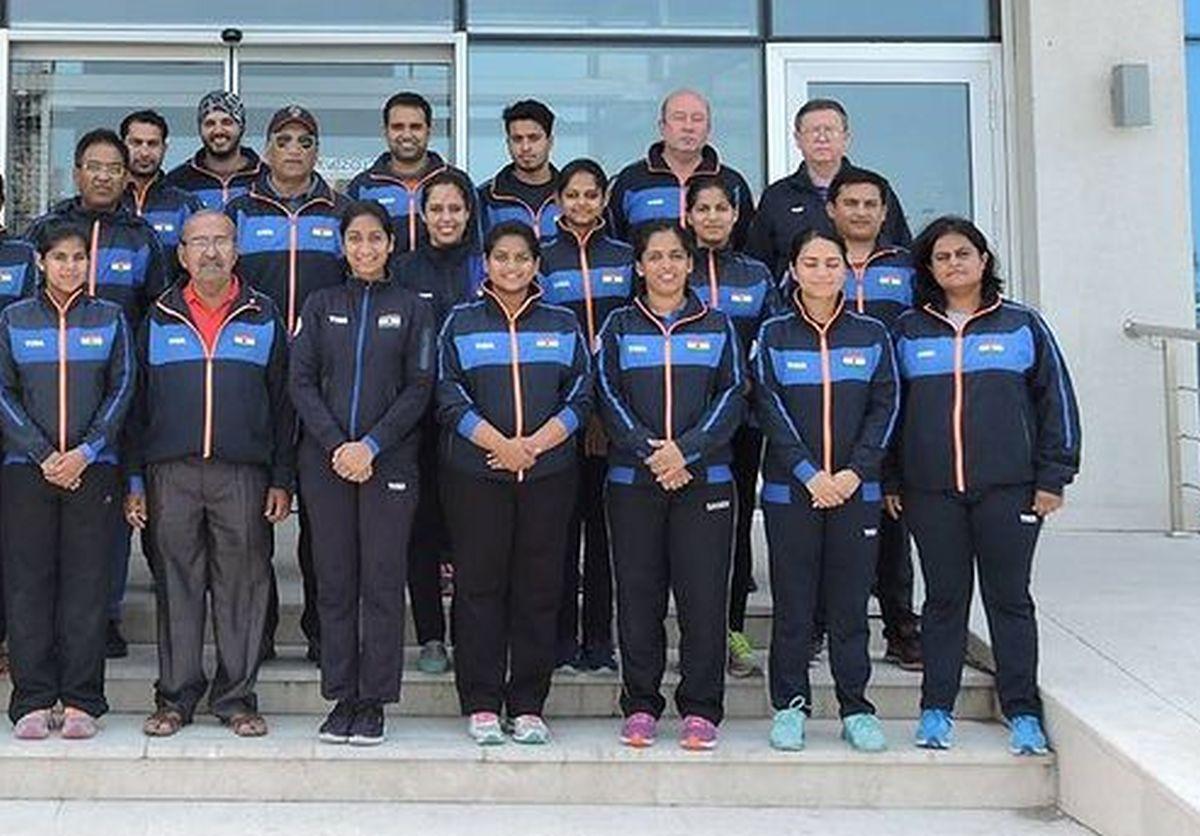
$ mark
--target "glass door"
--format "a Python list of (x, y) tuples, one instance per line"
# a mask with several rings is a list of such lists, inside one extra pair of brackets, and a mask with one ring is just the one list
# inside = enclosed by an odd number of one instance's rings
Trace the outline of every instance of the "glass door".
[(828, 45), (768, 45), (768, 100), (787, 104), (768, 113), (770, 179), (783, 177), (798, 166), (802, 158), (792, 138), (792, 120), (801, 103), (814, 97), (840, 100), (850, 115), (851, 144), (847, 154), (858, 165), (875, 169), (887, 176), (900, 198), (914, 234), (936, 216), (950, 212), (972, 218), (1004, 254), (1008, 243), (1004, 194), (1003, 137), (999, 108), (1002, 87), (999, 44), (894, 45), (865, 43)]

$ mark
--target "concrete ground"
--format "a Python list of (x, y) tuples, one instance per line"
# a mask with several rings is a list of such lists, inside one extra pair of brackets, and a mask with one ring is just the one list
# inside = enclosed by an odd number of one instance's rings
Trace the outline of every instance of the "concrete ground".
[(674, 836), (732, 836), (751, 834), (842, 836), (1054, 836), (1083, 836), (1091, 832), (1052, 810), (1021, 811), (793, 810), (718, 809), (709, 808), (375, 804), (208, 804), (92, 802), (0, 802), (0, 831), (7, 836), (150, 836), (214, 836), (254, 834), (360, 836), (402, 833), (460, 836), (599, 836), (603, 834)]

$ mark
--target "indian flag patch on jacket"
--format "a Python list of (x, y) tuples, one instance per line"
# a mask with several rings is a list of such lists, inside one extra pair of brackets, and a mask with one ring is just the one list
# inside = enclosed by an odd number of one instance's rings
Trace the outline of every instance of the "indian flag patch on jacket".
[(396, 329), (401, 327), (401, 315), (392, 313), (380, 315), (377, 320), (377, 327), (381, 329)]
[(250, 333), (235, 333), (233, 336), (233, 341), (235, 345), (243, 347), (255, 347), (257, 342), (254, 335)]

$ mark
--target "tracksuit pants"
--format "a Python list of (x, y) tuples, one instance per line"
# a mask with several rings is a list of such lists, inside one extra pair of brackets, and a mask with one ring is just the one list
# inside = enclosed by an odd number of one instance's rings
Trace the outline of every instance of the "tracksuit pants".
[(1030, 485), (1012, 485), (965, 493), (906, 490), (903, 496), (905, 511), (917, 543), (926, 590), (921, 622), (924, 669), (921, 708), (952, 710), (958, 693), (966, 649), (969, 615), (976, 566), (996, 664), (996, 684), (1003, 715), (1009, 718), (1026, 713), (1041, 717), (1042, 708), (1037, 685), (1037, 629), (1034, 604), (1029, 590), (1032, 560), (1043, 520), (1031, 510), (1034, 488)]
[(918, 619), (912, 609), (914, 577), (909, 529), (904, 516), (898, 521), (885, 513), (881, 517), (875, 582), (872, 593), (879, 601), (884, 627), (884, 636), (890, 639), (899, 639), (916, 634)]
[(441, 591), (440, 565), (449, 551), (448, 536), (444, 519), (439, 486), (438, 429), (437, 424), (423, 425), (418, 457), (419, 487), (415, 517), (408, 553), (407, 583), (418, 644), (446, 640), (446, 622)]
[(867, 609), (878, 545), (881, 505), (879, 501), (865, 502), (857, 497), (834, 509), (812, 509), (807, 492), (797, 491), (792, 503), (763, 502), (768, 542), (773, 605), (772, 635), (769, 656), (769, 686), (772, 705), (777, 711), (788, 707), (796, 697), (803, 697), (805, 710), (811, 713), (812, 697), (809, 675), (810, 646), (815, 614), (821, 608), (829, 638), (830, 661), (841, 717), (876, 711), (864, 694), (871, 674)]
[(418, 497), (416, 464), (386, 452), (374, 460), (372, 478), (361, 485), (342, 480), (331, 468), (328, 454), (317, 444), (306, 440), (300, 444), (298, 460), (300, 483), (308, 508), (321, 629), (321, 695), (328, 700), (390, 703), (399, 701), (402, 668), (407, 550)]
[[(263, 514), (269, 477), (263, 466), (192, 457), (150, 465), (147, 470), (148, 519), (155, 562), (159, 671), (155, 702), (160, 709), (172, 708), (190, 721), (207, 690), (211, 713), (222, 719), (257, 710), (255, 687), (261, 657), (270, 585), (271, 526)], [(210, 689), (203, 665), (204, 628), (210, 595), (218, 665)]]
[(762, 459), (763, 437), (759, 429), (743, 425), (732, 438), (732, 467), (737, 496), (737, 510), (733, 549), (733, 563), (729, 607), (729, 629), (738, 632), (744, 631), (746, 610), (752, 575), (751, 528), (756, 501), (758, 477)]
[(79, 489), (68, 492), (46, 483), (39, 466), (11, 463), (0, 468), (0, 524), (3, 530), (3, 573), (9, 629), (8, 638), (12, 684), (8, 713), (13, 723), (31, 711), (49, 708), (59, 702), (97, 717), (109, 710), (104, 694), (106, 606), (109, 588), (111, 535), (121, 504), (116, 466), (94, 463), (84, 471)]
[(673, 697), (680, 716), (697, 715), (716, 723), (722, 722), (727, 639), (727, 613), (731, 544), (734, 526), (734, 487), (732, 483), (705, 484), (693, 482), (678, 491), (666, 492), (656, 484), (627, 485), (609, 482), (606, 489), (617, 597), (617, 613), (623, 687), (619, 704), (625, 717), (641, 711), (660, 717), (666, 705), (661, 690), (667, 650), (665, 624), (669, 592), (674, 594), (680, 634), (679, 646), (681, 679)]
[[(608, 532), (604, 506), (604, 489), (608, 466), (606, 456), (588, 456), (580, 446), (580, 479), (577, 503), (572, 514), (565, 553), (564, 579), (558, 621), (557, 658), (559, 662), (572, 659), (577, 650), (611, 651), (613, 606), (612, 576)], [(582, 568), (582, 609), (580, 605), (580, 554), (581, 538), (583, 543)]]
[(555, 630), (562, 585), (563, 559), (569, 517), (576, 500), (578, 474), (575, 467), (530, 481), (508, 482), (446, 468), (441, 472), (443, 496), (455, 562), (455, 673), (462, 714), (506, 711), (510, 717), (542, 713), (555, 661)]

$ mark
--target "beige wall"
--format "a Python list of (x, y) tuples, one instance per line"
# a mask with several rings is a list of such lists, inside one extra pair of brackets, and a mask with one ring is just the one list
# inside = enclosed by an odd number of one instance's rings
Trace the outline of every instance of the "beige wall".
[[(1068, 495), (1069, 510), (1056, 524), (1071, 527), (1164, 528), (1168, 522), (1161, 372), (1157, 353), (1122, 336), (1121, 323), (1128, 317), (1163, 324), (1193, 326), (1182, 3), (1168, 0), (1005, 0), (1011, 210), (1026, 298), (1040, 306), (1059, 337), (1073, 371), (1084, 422), (1084, 462), (1082, 474)], [(1141, 128), (1114, 128), (1108, 99), (1111, 66), (1130, 61), (1150, 65), (1152, 126)]]

